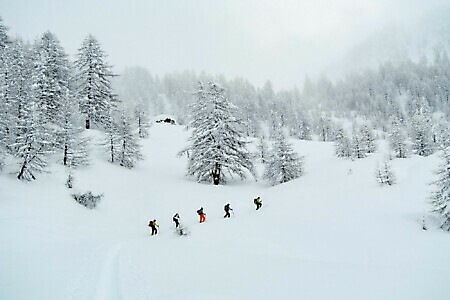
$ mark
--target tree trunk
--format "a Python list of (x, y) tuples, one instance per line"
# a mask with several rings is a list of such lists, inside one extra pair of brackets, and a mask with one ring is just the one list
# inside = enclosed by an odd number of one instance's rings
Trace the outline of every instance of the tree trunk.
[(213, 176), (213, 184), (215, 185), (219, 185), (220, 179), (220, 164), (216, 163), (215, 167), (212, 174)]
[(64, 152), (63, 163), (65, 167), (67, 164), (68, 156), (67, 158), (68, 154), (68, 147), (66, 143), (64, 146)]
[(114, 146), (113, 139), (114, 138), (110, 137), (110, 144), (111, 158), (111, 162), (114, 163)]

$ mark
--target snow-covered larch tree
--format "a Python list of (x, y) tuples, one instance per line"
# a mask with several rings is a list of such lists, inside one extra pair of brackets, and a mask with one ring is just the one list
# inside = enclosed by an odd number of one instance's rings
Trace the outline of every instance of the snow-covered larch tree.
[(392, 171), (391, 166), (388, 161), (387, 159), (384, 163), (382, 168), (381, 168), (377, 165), (376, 173), (376, 177), (379, 183), (382, 184), (391, 185), (395, 184), (396, 180), (394, 173)]
[(62, 117), (60, 130), (58, 134), (58, 143), (62, 151), (62, 157), (61, 161), (63, 165), (69, 168), (76, 168), (80, 166), (88, 165), (89, 150), (88, 145), (89, 140), (85, 137), (83, 135), (84, 130), (77, 105), (73, 96), (67, 91), (64, 101), (61, 104), (61, 112)]
[(351, 157), (353, 152), (350, 138), (347, 135), (344, 129), (340, 127), (337, 131), (335, 140), (334, 144), (335, 146), (335, 152), (338, 157), (342, 157), (347, 158)]
[(442, 163), (440, 167), (437, 171), (438, 179), (434, 183), (436, 189), (433, 193), (431, 198), (434, 209), (433, 211), (440, 215), (441, 221), (441, 228), (447, 231), (450, 231), (450, 146), (444, 150), (443, 159)]
[(396, 117), (394, 117), (391, 121), (391, 122), (388, 134), (388, 140), (390, 149), (392, 150), (397, 158), (406, 158), (407, 156), (407, 150), (406, 139), (405, 134), (404, 134), (402, 129), (400, 120)]
[(261, 136), (258, 141), (257, 148), (257, 156), (259, 160), (263, 163), (265, 163), (268, 155), (268, 146), (264, 136)]
[(0, 108), (0, 142), (3, 141), (3, 143), (0, 143), (0, 147), (6, 147), (6, 142), (8, 134), (8, 122), (9, 118), (8, 114), (7, 99), (8, 77), (9, 72), (8, 68), (9, 54), (9, 49), (10, 40), (7, 33), (8, 29), (3, 23), (1, 16), (0, 18)]
[(117, 132), (118, 136), (117, 141), (117, 160), (121, 166), (129, 168), (133, 168), (138, 160), (144, 159), (141, 152), (141, 147), (139, 143), (139, 138), (134, 129), (132, 128), (131, 121), (123, 112), (117, 125)]
[(77, 71), (76, 79), (77, 83), (77, 95), (80, 102), (80, 109), (85, 117), (85, 125), (86, 129), (91, 128), (92, 123), (99, 125), (104, 127), (109, 121), (111, 113), (117, 104), (117, 100), (111, 85), (111, 77), (114, 76), (109, 65), (105, 61), (105, 54), (96, 38), (90, 34), (83, 42), (78, 54), (75, 64)]
[(37, 100), (35, 96), (32, 92), (31, 83), (31, 63), (27, 52), (21, 42), (16, 40), (12, 42), (11, 46), (9, 59), (11, 59), (9, 71), (8, 91), (7, 100), (9, 104), (10, 117), (11, 119), (8, 125), (10, 134), (7, 143), (9, 152), (18, 158), (19, 168), (17, 175), (18, 179), (32, 180), (36, 178), (37, 173), (43, 171), (47, 163), (47, 155), (52, 152), (52, 148), (54, 141), (48, 130), (48, 127), (37, 105)]
[(293, 150), (291, 145), (287, 141), (285, 134), (280, 130), (275, 139), (273, 148), (266, 161), (263, 177), (269, 181), (273, 185), (284, 183), (297, 178), (303, 174), (302, 161), (298, 154)]
[(365, 146), (363, 142), (359, 132), (353, 130), (352, 141), (351, 140), (352, 148), (353, 152), (351, 157), (360, 159), (361, 158), (365, 158), (366, 156)]
[(364, 150), (367, 154), (372, 153), (374, 153), (376, 150), (375, 138), (374, 136), (373, 129), (366, 123), (365, 123), (361, 126), (360, 131), (360, 136), (362, 144)]
[(48, 161), (48, 155), (52, 152), (53, 144), (52, 137), (40, 113), (39, 113), (33, 98), (30, 98), (27, 104), (21, 108), (21, 118), (19, 121), (18, 134), (16, 142), (12, 147), (16, 150), (15, 155), (19, 160), (20, 167), (17, 176), (18, 179), (32, 180), (36, 179), (36, 174), (43, 171), (47, 165)]
[(201, 83), (199, 89), (197, 102), (193, 105), (190, 126), (193, 131), (189, 140), (190, 144), (185, 151), (188, 155), (189, 159), (188, 164), (188, 175), (195, 177), (198, 182), (211, 182), (215, 185), (226, 183), (227, 179), (236, 175), (241, 179), (245, 179), (250, 172), (255, 178), (255, 173), (251, 155), (246, 148), (246, 144), (242, 130), (244, 127), (238, 118), (235, 106), (231, 104), (225, 95), (224, 89), (215, 83), (209, 82), (205, 91)]
[(34, 43), (32, 54), (33, 72), (32, 81), (33, 79), (32, 91), (39, 110), (46, 122), (61, 125), (62, 117), (61, 112), (61, 108), (68, 92), (70, 83), (69, 64), (68, 58), (55, 35), (50, 32), (46, 32)]

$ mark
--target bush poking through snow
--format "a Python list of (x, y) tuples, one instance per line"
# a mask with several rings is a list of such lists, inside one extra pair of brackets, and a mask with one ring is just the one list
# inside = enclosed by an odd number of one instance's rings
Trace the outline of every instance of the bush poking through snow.
[(66, 182), (66, 187), (70, 189), (73, 188), (73, 181), (74, 179), (72, 175), (70, 174), (69, 174), (67, 179)]
[(93, 195), (91, 191), (81, 194), (73, 194), (72, 196), (75, 200), (76, 201), (87, 208), (91, 209), (95, 208), (100, 201), (103, 197), (103, 195)]

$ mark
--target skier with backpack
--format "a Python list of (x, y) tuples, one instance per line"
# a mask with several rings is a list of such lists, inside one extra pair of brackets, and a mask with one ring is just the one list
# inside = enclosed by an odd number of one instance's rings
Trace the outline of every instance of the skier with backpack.
[(254, 203), (256, 206), (256, 210), (260, 209), (262, 206), (262, 201), (260, 197), (258, 195), (258, 197), (254, 199)]
[(198, 216), (199, 214), (200, 219), (200, 223), (202, 223), (206, 221), (206, 216), (205, 218), (206, 214), (204, 212), (203, 207), (202, 207), (198, 210), (197, 211)]
[(157, 234), (158, 232), (157, 228), (159, 228), (159, 226), (156, 221), (156, 219), (154, 219), (149, 222), (148, 226), (151, 227), (152, 231), (151, 236), (152, 234), (152, 236)]
[(178, 213), (176, 213), (173, 217), (173, 219), (172, 219), (175, 224), (175, 225), (177, 229), (180, 225), (180, 220), (179, 222), (180, 217)]
[(233, 211), (233, 209), (231, 208), (229, 203), (227, 203), (224, 207), (224, 209), (225, 213), (224, 218), (230, 218), (230, 211)]

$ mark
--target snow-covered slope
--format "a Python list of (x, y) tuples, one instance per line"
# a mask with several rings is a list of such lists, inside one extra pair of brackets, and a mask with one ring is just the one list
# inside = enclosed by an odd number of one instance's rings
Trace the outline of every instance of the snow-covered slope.
[[(224, 186), (199, 184), (184, 178), (186, 159), (175, 156), (186, 144), (187, 132), (180, 126), (157, 124), (151, 128), (150, 138), (144, 141), (145, 160), (139, 163), (136, 169), (128, 170), (105, 162), (95, 152), (92, 165), (75, 173), (76, 190), (105, 194), (97, 210), (88, 210), (73, 201), (65, 184), (64, 168), (53, 166), (50, 174), (42, 174), (36, 182), (23, 183), (4, 173), (0, 175), (0, 299), (449, 299), (450, 235), (437, 229), (432, 218), (427, 217), (429, 230), (422, 231), (422, 216), (427, 216), (430, 208), (426, 201), (435, 169), (439, 161), (437, 155), (426, 158), (415, 157), (392, 162), (399, 183), (390, 187), (380, 187), (375, 180), (374, 171), (377, 162), (381, 162), (385, 154), (383, 150), (368, 158), (355, 161), (338, 159), (333, 156), (333, 145), (329, 143), (293, 141), (296, 149), (305, 159), (305, 175), (300, 179), (271, 188), (264, 182), (237, 182)], [(183, 224), (189, 227), (191, 235), (181, 237), (174, 234), (171, 218), (178, 211)], [(156, 218), (160, 225), (160, 234), (151, 238), (147, 224), (150, 218)], [(223, 205), (229, 201), (236, 212), (231, 219), (223, 219)], [(202, 205), (207, 215), (206, 223), (198, 224), (196, 211)], [(255, 211), (252, 200), (259, 194), (265, 203), (261, 211)]]

